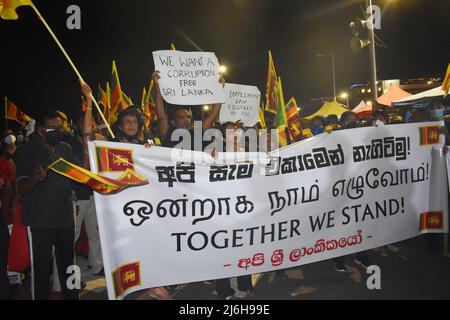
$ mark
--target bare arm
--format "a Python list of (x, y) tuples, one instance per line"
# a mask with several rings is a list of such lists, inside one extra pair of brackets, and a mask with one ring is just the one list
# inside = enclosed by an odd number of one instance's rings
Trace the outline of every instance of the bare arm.
[[(203, 130), (206, 131), (212, 128), (213, 127), (216, 120), (219, 116), (221, 109), (222, 104), (213, 104), (212, 109), (208, 114), (203, 121)], [(219, 82), (223, 85), (221, 86), (225, 86), (225, 79), (221, 76), (219, 80)]]
[(92, 133), (93, 124), (92, 105), (92, 97), (91, 99), (92, 93), (91, 88), (86, 84), (82, 84), (82, 93), (85, 98), (87, 104), (83, 126), (83, 132), (81, 133), (82, 139), (83, 149), (84, 153), (82, 161), (82, 167), (88, 170), (90, 169), (89, 157), (88, 150), (88, 140)]
[(169, 122), (166, 113), (165, 114), (163, 99), (160, 91), (159, 82), (160, 77), (159, 75), (159, 71), (155, 71), (153, 74), (152, 78), (154, 82), (155, 88), (155, 98), (156, 110), (158, 118), (158, 124), (160, 136), (163, 141), (166, 139), (167, 134), (169, 130)]

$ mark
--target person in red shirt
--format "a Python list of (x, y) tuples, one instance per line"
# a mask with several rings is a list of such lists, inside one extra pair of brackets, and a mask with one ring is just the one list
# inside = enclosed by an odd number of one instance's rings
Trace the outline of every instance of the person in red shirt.
[(16, 175), (15, 172), (15, 165), (12, 159), (12, 154), (5, 149), (3, 143), (0, 149), (0, 177), (3, 181), (3, 187), (0, 193), (0, 198), (2, 210), (2, 217), (7, 225), (10, 222), (7, 216), (14, 197)]
[(7, 158), (3, 148), (0, 148), (0, 300), (6, 300), (11, 298), (12, 291), (9, 283), (7, 271), (9, 239), (9, 231), (6, 224), (9, 222), (9, 217), (3, 214), (3, 212), (9, 212), (5, 209), (9, 207), (14, 198), (14, 181), (15, 179), (14, 168), (12, 164), (12, 160)]

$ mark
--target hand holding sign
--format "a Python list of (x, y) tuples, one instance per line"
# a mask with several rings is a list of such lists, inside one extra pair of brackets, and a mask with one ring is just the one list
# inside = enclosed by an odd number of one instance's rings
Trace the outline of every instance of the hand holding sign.
[(223, 103), (225, 100), (223, 87), (219, 84), (220, 74), (220, 69), (218, 60), (214, 53), (202, 52), (184, 52), (168, 50), (153, 52), (155, 68), (160, 72), (159, 84), (162, 96), (166, 102), (176, 105), (199, 105)]
[(259, 109), (261, 94), (257, 87), (251, 86), (233, 84), (225, 84), (225, 95), (226, 99), (225, 103), (222, 107), (220, 115), (220, 120), (221, 124), (228, 122), (234, 122), (241, 121), (245, 127), (253, 127), (258, 122), (259, 114)]
[(154, 81), (155, 85), (158, 85), (159, 87), (159, 82), (160, 78), (161, 78), (159, 74), (160, 74), (160, 72), (156, 70), (152, 75), (152, 80)]

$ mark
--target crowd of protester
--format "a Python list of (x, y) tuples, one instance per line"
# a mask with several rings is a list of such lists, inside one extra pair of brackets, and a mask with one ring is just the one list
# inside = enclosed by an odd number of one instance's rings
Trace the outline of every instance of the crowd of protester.
[[(79, 290), (67, 287), (67, 268), (75, 263), (74, 245), (80, 235), (82, 222), (84, 222), (89, 242), (88, 264), (94, 275), (104, 276), (102, 257), (93, 194), (87, 187), (75, 183), (47, 169), (50, 164), (61, 157), (70, 162), (89, 169), (89, 164), (87, 144), (88, 140), (109, 140), (107, 130), (93, 126), (91, 88), (83, 84), (82, 92), (87, 104), (86, 112), (69, 123), (68, 119), (55, 111), (36, 114), (36, 126), (33, 134), (20, 127), (14, 131), (4, 130), (1, 134), (0, 163), (0, 194), (1, 204), (0, 235), (0, 299), (12, 299), (13, 293), (7, 274), (9, 230), (7, 226), (12, 224), (16, 214), (21, 214), (22, 223), (29, 228), (32, 268), (32, 295), (34, 299), (50, 299), (50, 277), (57, 274), (61, 289), (64, 299), (79, 299)], [(145, 126), (145, 119), (140, 107), (131, 106), (120, 113), (117, 121), (113, 126), (115, 137), (114, 142), (144, 145), (149, 148), (156, 145), (172, 148), (177, 146), (179, 141), (172, 141), (172, 133), (179, 129), (193, 131), (192, 111), (189, 107), (169, 106), (164, 103), (158, 87), (159, 73), (155, 72), (153, 76), (156, 88), (155, 96), (157, 120), (149, 131)], [(290, 144), (320, 134), (331, 134), (335, 131), (373, 126), (378, 127), (391, 124), (445, 120), (448, 109), (441, 101), (434, 101), (426, 108), (408, 108), (395, 111), (383, 108), (363, 117), (349, 111), (340, 116), (329, 115), (302, 122), (302, 135)], [(217, 121), (221, 105), (213, 105), (209, 113), (202, 118), (203, 132), (213, 127), (223, 131), (226, 152), (235, 152), (249, 149), (239, 132), (256, 128), (243, 128), (241, 123), (228, 122), (221, 125)], [(243, 298), (253, 289), (250, 275), (236, 279), (223, 279), (215, 281), (216, 292), (221, 299)], [(153, 288), (150, 293), (155, 299), (169, 299), (178, 286)], [(365, 267), (370, 266), (368, 252), (356, 255), (356, 262)], [(336, 271), (345, 272), (345, 257), (335, 259)], [(268, 142), (258, 151), (271, 151), (277, 147), (266, 135)], [(450, 142), (448, 131), (444, 126), (442, 132)], [(55, 258), (58, 270), (51, 270)], [(196, 144), (192, 141), (191, 146), (192, 151)], [(233, 132), (232, 136), (224, 135), (229, 132)]]

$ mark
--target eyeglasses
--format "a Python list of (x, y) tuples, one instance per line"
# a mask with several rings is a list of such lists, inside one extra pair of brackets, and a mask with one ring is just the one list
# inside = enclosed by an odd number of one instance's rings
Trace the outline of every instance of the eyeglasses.
[(61, 126), (48, 126), (50, 127), (45, 127), (45, 129), (47, 133), (51, 132), (60, 131), (58, 132), (63, 132), (64, 130), (65, 129)]
[(124, 119), (123, 122), (123, 124), (134, 125), (138, 125), (138, 120), (132, 120)]

